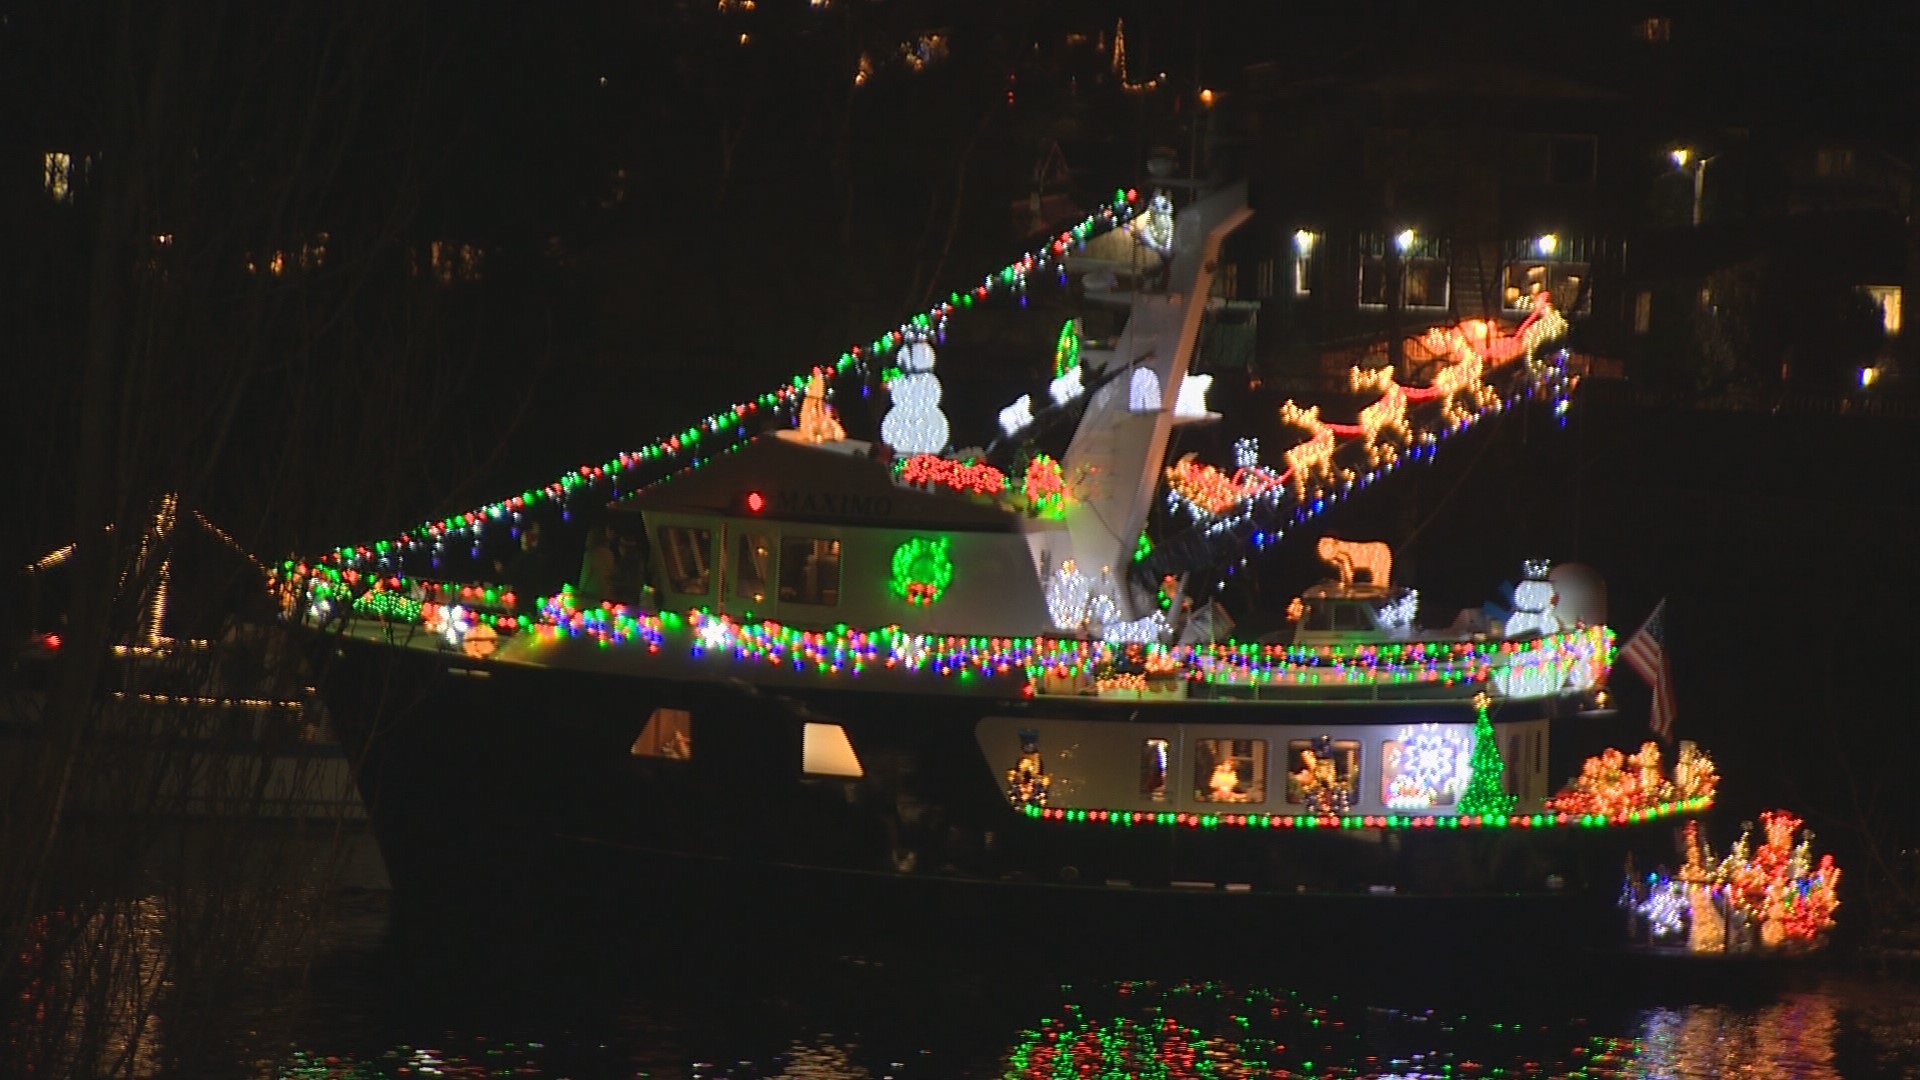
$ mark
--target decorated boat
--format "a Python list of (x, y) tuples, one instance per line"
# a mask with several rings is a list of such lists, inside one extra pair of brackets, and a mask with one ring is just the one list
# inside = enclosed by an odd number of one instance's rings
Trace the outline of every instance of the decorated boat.
[[(467, 884), (503, 851), (580, 845), (652, 868), (797, 872), (817, 881), (945, 884), (970, 897), (1034, 888), (1297, 904), (1307, 898), (1603, 895), (1611, 912), (1625, 839), (1648, 824), (1710, 806), (1711, 785), (1648, 785), (1625, 803), (1556, 806), (1554, 775), (1605, 735), (1614, 641), (1598, 576), (1583, 566), (1526, 562), (1508, 608), (1426, 619), (1386, 545), (1322, 536), (1329, 511), (1502, 416), (1528, 411), (1564, 418), (1580, 380), (1563, 345), (1567, 323), (1542, 293), (1521, 325), (1469, 319), (1406, 341), (1402, 363), (1354, 367), (1347, 383), (1360, 407), (1286, 401), (1278, 419), (1298, 439), (1269, 463), (1251, 438), (1237, 442), (1234, 462), (1169, 459), (1176, 428), (1217, 423), (1204, 351), (1225, 240), (1252, 218), (1242, 185), (1174, 197), (1123, 190), (1080, 224), (867, 344), (655, 442), (494, 503), (283, 567), (276, 586), (288, 617), (307, 627), (323, 655), (320, 687), (349, 746), (397, 887)], [(969, 448), (956, 449), (936, 362), (959, 321), (995, 305), (1018, 316), (1044, 287), (1098, 320), (1071, 316)], [(1288, 542), (1314, 544), (1327, 580), (1303, 583), (1282, 630), (1241, 641), (1215, 587), (1226, 567)], [(539, 537), (587, 531), (580, 574), (542, 584), (514, 564)], [(869, 399), (884, 393), (885, 412), (863, 432), (838, 404)]]

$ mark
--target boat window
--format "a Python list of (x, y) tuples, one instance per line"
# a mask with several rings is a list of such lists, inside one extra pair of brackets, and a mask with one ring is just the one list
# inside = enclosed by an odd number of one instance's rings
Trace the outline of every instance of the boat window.
[(1165, 802), (1167, 797), (1166, 789), (1170, 758), (1169, 741), (1164, 738), (1149, 738), (1142, 743), (1140, 775), (1140, 794), (1155, 802)]
[(1194, 779), (1195, 799), (1200, 802), (1259, 803), (1265, 800), (1267, 745), (1264, 740), (1234, 739), (1201, 739), (1194, 742)]
[(771, 537), (766, 534), (746, 533), (739, 535), (736, 547), (736, 563), (731, 588), (735, 595), (750, 598), (756, 602), (764, 602), (767, 596), (772, 567), (773, 549)]
[(1356, 603), (1338, 603), (1329, 606), (1333, 609), (1333, 629), (1337, 631), (1366, 631), (1374, 629), (1374, 623), (1364, 605)]
[(1288, 783), (1287, 802), (1305, 806), (1308, 795), (1315, 785), (1323, 787), (1329, 785), (1346, 790), (1346, 799), (1349, 804), (1357, 804), (1360, 779), (1360, 742), (1353, 740), (1333, 740), (1326, 752), (1316, 749), (1315, 740), (1291, 740), (1288, 745)]
[(1332, 605), (1322, 602), (1308, 604), (1303, 618), (1304, 629), (1311, 631), (1330, 631), (1333, 627)]
[(839, 596), (841, 544), (838, 539), (797, 537), (789, 535), (781, 540), (779, 573), (780, 601), (785, 602), (831, 606), (837, 604)]
[(630, 748), (631, 756), (686, 760), (691, 758), (691, 719), (689, 711), (669, 708), (657, 708), (652, 711), (645, 726)]
[(864, 770), (844, 728), (834, 723), (806, 722), (803, 726), (802, 754), (803, 758), (803, 773), (812, 776), (830, 776), (856, 778), (864, 776)]
[(1408, 733), (1407, 738), (1386, 740), (1382, 745), (1381, 801), (1392, 810), (1421, 810), (1454, 804), (1470, 778), (1469, 758), (1471, 743), (1469, 729), (1449, 726), (1429, 725)]
[(710, 587), (711, 531), (704, 528), (665, 526), (659, 530), (663, 560), (669, 586), (676, 593), (691, 595), (706, 595)]

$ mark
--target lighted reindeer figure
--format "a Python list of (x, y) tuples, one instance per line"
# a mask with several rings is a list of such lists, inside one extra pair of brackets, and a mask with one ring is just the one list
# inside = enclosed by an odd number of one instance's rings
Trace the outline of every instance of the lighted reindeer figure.
[(1398, 458), (1399, 446), (1381, 439), (1382, 433), (1393, 432), (1402, 445), (1411, 441), (1411, 433), (1406, 417), (1407, 395), (1396, 379), (1392, 367), (1382, 367), (1369, 371), (1355, 365), (1350, 371), (1350, 386), (1356, 392), (1377, 392), (1382, 396), (1359, 412), (1358, 426), (1371, 465), (1393, 463)]
[(1280, 407), (1279, 416), (1282, 422), (1306, 430), (1309, 434), (1308, 439), (1286, 450), (1283, 455), (1288, 464), (1288, 474), (1293, 483), (1297, 497), (1304, 499), (1308, 493), (1310, 481), (1317, 478), (1330, 482), (1334, 479), (1332, 456), (1336, 447), (1335, 431), (1320, 420), (1318, 405), (1303, 409), (1289, 399)]

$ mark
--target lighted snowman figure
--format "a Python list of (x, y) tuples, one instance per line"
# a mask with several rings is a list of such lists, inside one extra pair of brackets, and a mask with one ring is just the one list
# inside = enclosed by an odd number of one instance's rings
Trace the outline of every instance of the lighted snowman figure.
[(931, 373), (935, 363), (934, 349), (922, 338), (915, 338), (904, 344), (897, 356), (902, 375), (889, 386), (893, 405), (881, 420), (881, 439), (899, 455), (935, 454), (945, 449), (949, 438), (948, 421), (940, 406), (942, 390), (939, 378)]
[(1548, 579), (1550, 564), (1544, 560), (1528, 560), (1524, 565), (1525, 579), (1515, 587), (1512, 602), (1514, 612), (1506, 621), (1504, 632), (1506, 637), (1516, 637), (1535, 633), (1546, 634), (1557, 632), (1562, 626), (1553, 609), (1556, 597), (1554, 586)]

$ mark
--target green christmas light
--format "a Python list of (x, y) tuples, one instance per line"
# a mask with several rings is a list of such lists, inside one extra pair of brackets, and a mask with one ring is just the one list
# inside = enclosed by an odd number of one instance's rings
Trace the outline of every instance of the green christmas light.
[(1495, 816), (1504, 825), (1506, 816), (1513, 808), (1517, 798), (1504, 791), (1503, 781), (1505, 765), (1489, 715), (1487, 702), (1484, 696), (1478, 700), (1474, 744), (1470, 758), (1470, 779), (1459, 801), (1459, 813), (1470, 816)]

